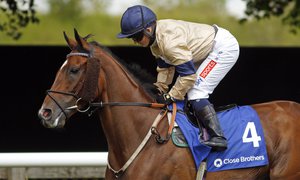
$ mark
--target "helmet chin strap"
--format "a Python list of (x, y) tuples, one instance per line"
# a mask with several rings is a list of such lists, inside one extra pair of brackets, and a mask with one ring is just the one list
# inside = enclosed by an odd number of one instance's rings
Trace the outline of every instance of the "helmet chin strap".
[(149, 47), (154, 43), (154, 42), (156, 38), (155, 34), (156, 30), (156, 23), (155, 23), (149, 27), (153, 28), (152, 29), (151, 32), (147, 31), (147, 29), (144, 30), (144, 35), (148, 37), (150, 40), (148, 45), (146, 46)]

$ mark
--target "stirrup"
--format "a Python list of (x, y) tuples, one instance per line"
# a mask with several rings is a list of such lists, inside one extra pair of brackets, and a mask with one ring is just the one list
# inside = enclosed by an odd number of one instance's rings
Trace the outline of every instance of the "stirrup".
[[(224, 142), (220, 142), (212, 141), (213, 138), (207, 141), (201, 142), (204, 144), (208, 146), (212, 147), (212, 150), (217, 151), (223, 151), (227, 149), (227, 143), (225, 139), (220, 140)], [(220, 138), (222, 138), (221, 136)]]

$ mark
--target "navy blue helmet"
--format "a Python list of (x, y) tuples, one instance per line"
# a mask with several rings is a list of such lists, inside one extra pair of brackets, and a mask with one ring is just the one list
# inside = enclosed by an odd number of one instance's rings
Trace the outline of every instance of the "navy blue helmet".
[(124, 13), (122, 16), (121, 23), (121, 31), (117, 36), (117, 38), (130, 38), (131, 36), (136, 34), (144, 30), (148, 27), (152, 25), (157, 19), (155, 14), (152, 10), (147, 7), (141, 5), (137, 5), (135, 6), (129, 7)]

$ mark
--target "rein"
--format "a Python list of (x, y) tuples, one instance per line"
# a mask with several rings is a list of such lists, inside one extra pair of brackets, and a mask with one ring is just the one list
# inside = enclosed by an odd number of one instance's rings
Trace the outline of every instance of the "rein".
[[(103, 108), (105, 106), (139, 106), (143, 107), (160, 108), (164, 108), (165, 106), (165, 104), (156, 103), (152, 103), (134, 102), (104, 102), (100, 101), (102, 102), (95, 102), (89, 103), (89, 105), (87, 109), (85, 110), (81, 110), (77, 104), (73, 106), (71, 106), (65, 109), (70, 110), (75, 109), (80, 112), (86, 112), (90, 107)], [(79, 100), (81, 99), (77, 99)], [(76, 101), (78, 102), (80, 101)]]
[[(106, 106), (138, 106), (142, 107), (159, 108), (164, 108), (165, 106), (165, 104), (157, 103), (153, 103), (135, 102), (101, 102), (90, 102), (86, 108), (82, 110), (78, 104), (81, 102), (82, 99), (75, 94), (75, 93), (59, 91), (51, 90), (47, 90), (46, 93), (55, 103), (62, 111), (66, 117), (67, 118), (68, 118), (66, 113), (65, 110), (71, 110), (75, 109), (79, 112), (81, 113), (85, 113), (89, 111), (92, 108), (96, 108), (96, 109), (105, 107)], [(73, 106), (68, 107), (64, 109), (62, 107), (57, 101), (50, 93), (54, 93), (71, 96), (75, 98), (76, 100), (76, 104)], [(92, 113), (95, 111), (91, 111), (91, 113), (89, 113), (89, 116), (93, 114)]]

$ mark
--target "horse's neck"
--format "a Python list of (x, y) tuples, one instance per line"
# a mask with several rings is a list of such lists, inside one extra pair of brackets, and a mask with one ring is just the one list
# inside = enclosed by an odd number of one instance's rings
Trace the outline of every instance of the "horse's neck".
[(104, 70), (106, 85), (106, 94), (108, 99), (106, 100), (111, 101), (134, 101), (132, 102), (139, 101), (150, 101), (149, 97), (144, 91), (139, 84), (137, 84), (120, 63), (114, 59), (112, 57), (110, 60), (108, 55), (108, 59), (102, 61), (101, 65), (103, 72)]
[[(101, 112), (101, 120), (104, 132), (106, 136), (110, 152), (110, 160), (112, 164), (121, 164), (128, 159), (128, 158), (139, 144), (146, 134), (159, 111), (151, 108), (130, 106), (116, 106), (114, 107), (105, 107)], [(101, 71), (103, 71), (101, 79), (105, 80), (105, 86), (101, 99), (105, 102), (151, 102), (150, 98), (145, 93), (142, 89), (130, 76), (117, 61), (110, 59), (103, 59), (101, 62)]]

